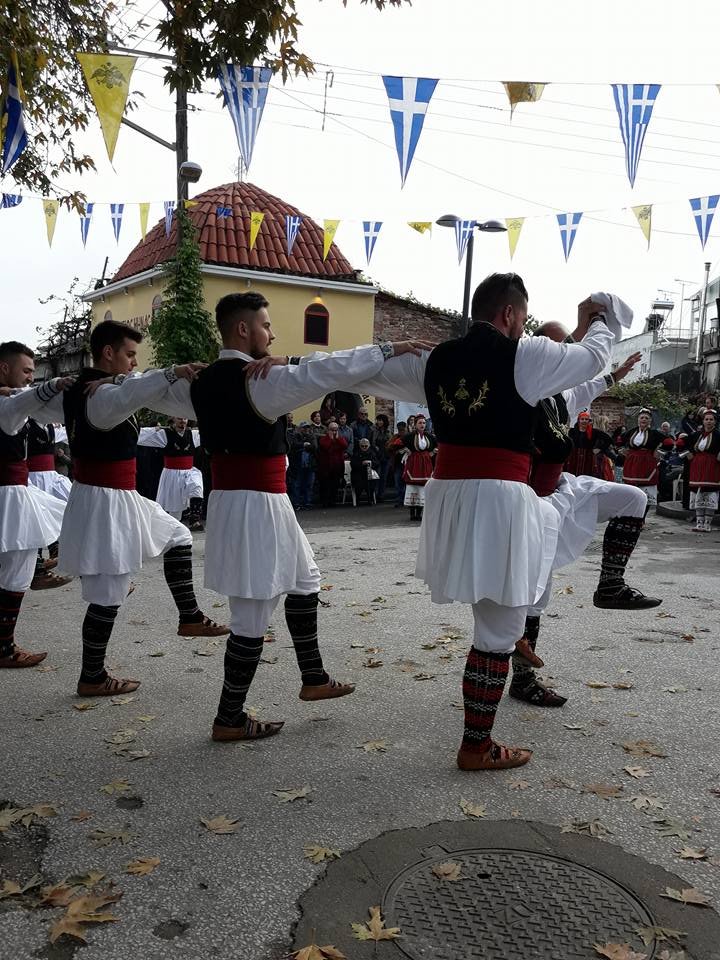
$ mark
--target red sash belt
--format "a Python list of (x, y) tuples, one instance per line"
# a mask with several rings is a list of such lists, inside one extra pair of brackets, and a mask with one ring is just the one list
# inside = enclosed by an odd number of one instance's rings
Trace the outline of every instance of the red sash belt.
[(286, 459), (284, 455), (263, 456), (252, 454), (222, 454), (218, 453), (211, 456), (212, 483), (214, 490), (248, 490), (272, 493), (286, 493)]
[(27, 462), (29, 472), (43, 472), (55, 470), (55, 458), (53, 454), (39, 454), (37, 455), (29, 456)]
[(28, 465), (26, 460), (20, 461), (8, 461), (0, 459), (0, 486), (11, 485), (28, 485)]
[(530, 455), (492, 447), (479, 447), (440, 443), (438, 447), (433, 475), (437, 479), (449, 480), (464, 479), (491, 479), (506, 480), (529, 483), (531, 460)]
[(95, 461), (84, 459), (73, 459), (73, 475), (75, 480), (80, 483), (95, 486), (125, 490), (136, 490), (136, 459), (117, 461)]
[(548, 496), (556, 490), (559, 480), (564, 468), (564, 464), (560, 464), (540, 462), (534, 462), (530, 484), (536, 494), (540, 497)]
[(169, 455), (164, 455), (164, 466), (166, 469), (177, 470), (187, 470), (192, 468), (194, 464), (193, 457), (192, 455), (177, 455), (173, 456)]

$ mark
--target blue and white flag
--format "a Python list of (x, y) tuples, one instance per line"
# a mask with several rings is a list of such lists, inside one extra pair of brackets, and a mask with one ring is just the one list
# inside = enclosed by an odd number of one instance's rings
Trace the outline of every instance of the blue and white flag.
[(16, 55), (12, 52), (8, 70), (7, 93), (0, 118), (0, 130), (4, 126), (4, 137), (2, 141), (2, 158), (1, 171), (3, 175), (7, 174), (27, 146), (28, 139), (24, 121), (21, 91), (18, 74), (18, 64)]
[(224, 64), (219, 67), (218, 77), (224, 98), (225, 105), (229, 110), (235, 129), (239, 147), (245, 167), (249, 170), (258, 129), (267, 97), (269, 83), (273, 71), (267, 67), (239, 67), (232, 64)]
[(579, 223), (582, 217), (582, 212), (569, 213), (557, 214), (557, 218), (560, 229), (563, 248), (566, 263), (572, 249)]
[(116, 242), (119, 242), (119, 236), (122, 223), (124, 208), (124, 203), (111, 203), (110, 205), (111, 219)]
[(175, 207), (175, 201), (171, 200), (172, 201), (164, 201), (165, 223), (166, 238), (170, 236), (172, 224), (173, 214)]
[(229, 219), (232, 215), (232, 208), (225, 206), (216, 206), (216, 219)]
[(22, 195), (3, 193), (0, 202), (0, 207), (5, 209), (15, 207), (21, 203), (23, 198)]
[(455, 232), (458, 255), (458, 263), (461, 262), (465, 253), (469, 239), (473, 233), (477, 222), (474, 220), (457, 220), (455, 223)]
[(401, 181), (404, 186), (423, 126), (426, 113), (438, 79), (387, 76), (382, 76), (388, 98), (395, 137), (396, 147), (400, 163)]
[(84, 248), (86, 245), (87, 239), (93, 212), (94, 204), (93, 202), (88, 202), (85, 206), (84, 212), (80, 214), (80, 218), (81, 236)]
[(631, 187), (634, 185), (644, 140), (651, 117), (655, 101), (661, 88), (660, 84), (613, 84), (612, 88), (619, 119), (621, 135), (625, 148), (626, 167)]
[(691, 199), (689, 200), (693, 212), (696, 225), (703, 249), (705, 248), (712, 222), (720, 199), (720, 195), (712, 195), (704, 197)]
[(369, 266), (374, 249), (380, 230), (382, 226), (382, 222), (372, 221), (363, 221), (364, 240), (367, 263)]
[(288, 256), (290, 256), (299, 231), (302, 220), (302, 216), (292, 215), (286, 215), (286, 234), (287, 250)]

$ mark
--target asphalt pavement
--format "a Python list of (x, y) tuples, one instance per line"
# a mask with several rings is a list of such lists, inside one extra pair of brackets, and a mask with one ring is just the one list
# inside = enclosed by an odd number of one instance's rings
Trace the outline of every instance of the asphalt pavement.
[[(38, 807), (28, 828), (17, 822), (0, 833), (0, 956), (21, 960), (71, 957), (79, 942), (63, 936), (51, 947), (49, 933), (66, 908), (41, 906), (38, 889), (11, 895), (6, 880), (23, 884), (39, 873), (45, 887), (94, 869), (105, 874), (91, 889), (123, 895), (105, 908), (117, 921), (79, 926), (89, 942), (78, 955), (87, 960), (186, 958), (276, 960), (288, 954), (300, 898), (326, 868), (304, 855), (309, 844), (343, 854), (388, 831), (466, 819), (460, 800), (485, 806), (485, 821), (515, 819), (558, 826), (595, 823), (602, 840), (677, 874), (720, 906), (720, 758), (718, 754), (718, 533), (692, 534), (689, 524), (651, 516), (631, 564), (628, 582), (665, 599), (661, 608), (640, 613), (596, 610), (591, 601), (599, 567), (600, 539), (594, 541), (585, 557), (556, 577), (553, 602), (543, 623), (538, 650), (548, 663), (542, 674), (570, 699), (562, 710), (542, 710), (503, 698), (496, 725), (498, 739), (534, 749), (532, 763), (519, 771), (467, 774), (454, 766), (462, 728), (460, 680), (471, 635), (471, 611), (460, 605), (434, 606), (413, 573), (419, 526), (389, 505), (301, 513), (324, 576), (320, 617), (321, 648), (332, 674), (359, 685), (353, 697), (313, 705), (298, 701), (299, 677), (280, 606), (248, 701), (261, 718), (287, 720), (280, 737), (257, 744), (214, 744), (208, 739), (221, 684), (223, 642), (177, 638), (175, 612), (157, 560), (147, 564), (119, 615), (109, 651), (113, 672), (143, 680), (133, 697), (87, 702), (75, 697), (83, 606), (78, 585), (27, 595), (17, 637), (26, 648), (50, 650), (43, 669), (2, 673), (3, 737), (6, 758), (0, 783), (0, 801), (17, 808)], [(216, 620), (228, 615), (226, 601), (198, 587), (203, 609)], [(204, 534), (195, 538), (195, 579), (201, 584)], [(202, 822), (222, 816), (236, 821), (219, 834)], [(154, 858), (139, 876), (125, 871), (138, 858)], [(374, 955), (368, 944), (358, 944), (357, 958)], [(315, 918), (321, 944), (324, 917)]]

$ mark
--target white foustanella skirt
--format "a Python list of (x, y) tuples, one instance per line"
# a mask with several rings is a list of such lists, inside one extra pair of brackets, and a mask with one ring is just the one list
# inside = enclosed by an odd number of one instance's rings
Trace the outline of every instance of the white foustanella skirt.
[(205, 569), (205, 586), (223, 595), (257, 600), (270, 599), (289, 592), (307, 593), (319, 589), (319, 573), (310, 544), (298, 523), (290, 499), (286, 494), (239, 490), (233, 491), (214, 490), (209, 496), (206, 523)]
[(157, 495), (157, 503), (165, 510), (171, 513), (181, 512), (189, 506), (190, 498), (203, 498), (203, 481), (201, 471), (195, 467), (188, 469), (174, 469), (164, 468), (161, 474)]
[(192, 544), (192, 536), (189, 530), (163, 510), (158, 504), (143, 497), (134, 490), (119, 490), (74, 482), (63, 520), (60, 538), (58, 565), (62, 571), (72, 575), (127, 574), (140, 570), (144, 559), (158, 556), (170, 547)]
[(31, 485), (2, 485), (0, 489), (0, 553), (22, 550), (41, 548), (55, 542), (59, 537), (65, 506), (63, 501)]
[(69, 478), (53, 470), (46, 470), (42, 471), (30, 471), (28, 477), (29, 484), (65, 502), (69, 499), (72, 483)]
[(552, 567), (557, 545), (559, 515), (552, 505), (538, 497), (528, 485), (513, 481), (464, 479), (460, 480), (431, 479), (425, 487), (425, 503), (415, 575), (430, 587), (432, 601), (438, 603), (460, 602), (473, 603), (485, 598), (504, 606), (530, 606), (544, 593)]

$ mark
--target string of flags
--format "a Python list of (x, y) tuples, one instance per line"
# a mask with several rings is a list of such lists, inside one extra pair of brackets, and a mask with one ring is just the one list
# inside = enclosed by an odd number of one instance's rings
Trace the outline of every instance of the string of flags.
[[(689, 199), (689, 204), (702, 249), (706, 246), (720, 199), (720, 194)], [(26, 199), (34, 200), (41, 199), (46, 225), (48, 244), (52, 245), (61, 205), (59, 200), (51, 198), (24, 197), (20, 194), (0, 193), (0, 211), (16, 208)], [(122, 202), (106, 204), (88, 202), (80, 213), (80, 231), (83, 248), (87, 245), (90, 227), (97, 207), (109, 206), (113, 234), (118, 244), (127, 204)], [(576, 211), (556, 214), (563, 255), (566, 263), (570, 257), (584, 213)], [(458, 219), (454, 225), (458, 262), (461, 263), (466, 253), (469, 241), (479, 222), (471, 219)], [(362, 220), (361, 224), (366, 262), (370, 265), (384, 221)], [(510, 258), (514, 257), (526, 219), (547, 219), (547, 214), (540, 217), (514, 217), (505, 219)], [(653, 204), (642, 204), (630, 207), (649, 249), (651, 240)], [(266, 219), (278, 216), (260, 211), (243, 211), (242, 216), (249, 214), (249, 249), (253, 250)], [(303, 223), (302, 215), (285, 215), (284, 226), (287, 255), (291, 255)], [(341, 223), (341, 219), (324, 219), (323, 224), (323, 260), (327, 259)], [(142, 202), (128, 205), (138, 207), (140, 231), (143, 241), (147, 234), (151, 202)], [(165, 235), (170, 237), (177, 204), (174, 200), (163, 201)], [(231, 221), (237, 214), (230, 206), (217, 204), (214, 211), (217, 220)], [(406, 221), (407, 226), (422, 235), (432, 233), (433, 221)], [(187, 200), (183, 202), (187, 210), (197, 206), (199, 201)]]

